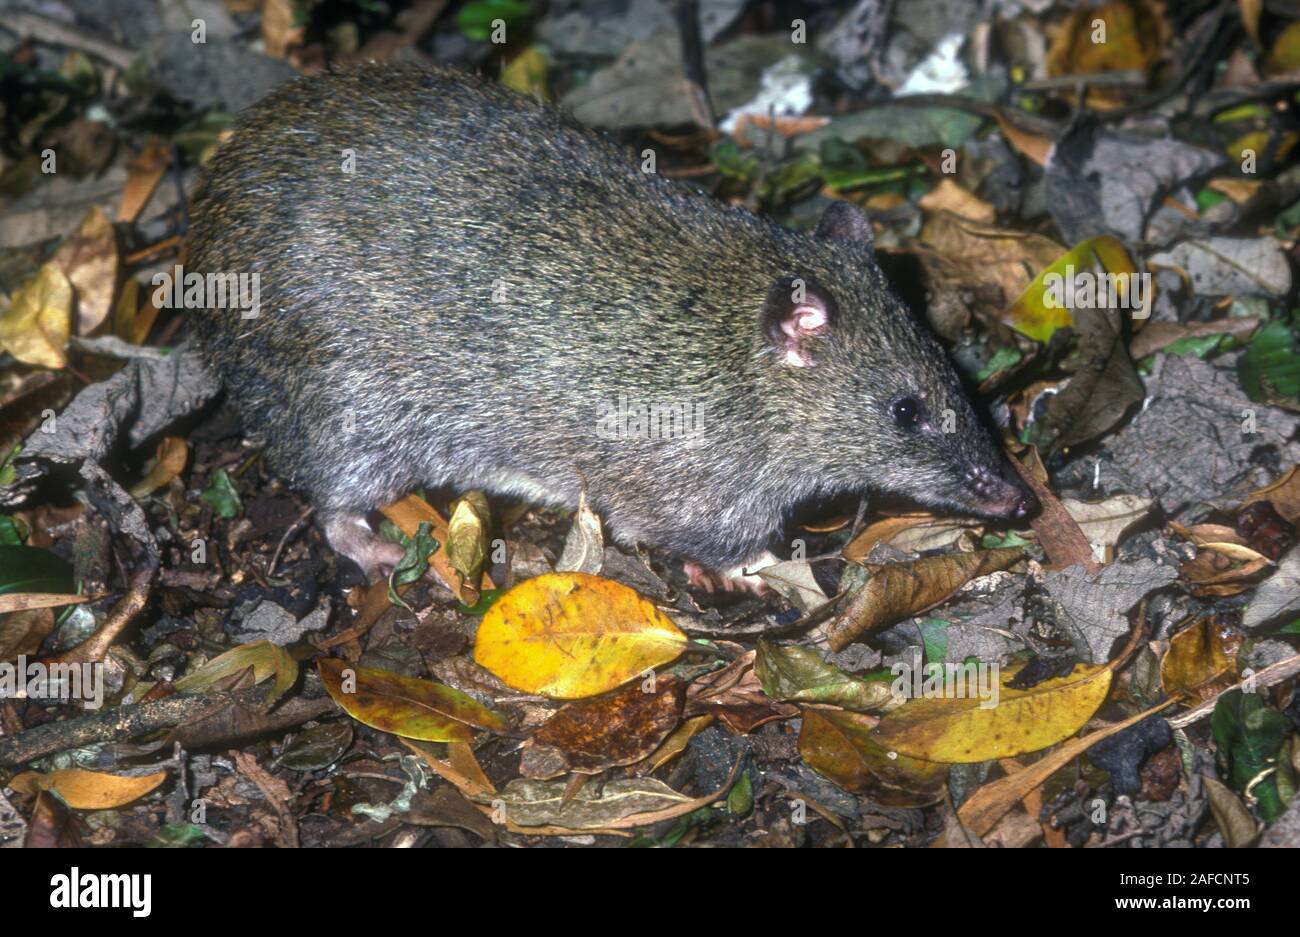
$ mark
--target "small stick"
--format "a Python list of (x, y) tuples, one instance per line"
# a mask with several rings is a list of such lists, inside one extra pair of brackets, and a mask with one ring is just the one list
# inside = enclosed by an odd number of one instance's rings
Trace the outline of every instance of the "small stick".
[(308, 508), (285, 532), (278, 544), (273, 554), (265, 574), (268, 579), (273, 576), (280, 556), (291, 535), (300, 528), (304, 521), (308, 519), (314, 512), (314, 506)]

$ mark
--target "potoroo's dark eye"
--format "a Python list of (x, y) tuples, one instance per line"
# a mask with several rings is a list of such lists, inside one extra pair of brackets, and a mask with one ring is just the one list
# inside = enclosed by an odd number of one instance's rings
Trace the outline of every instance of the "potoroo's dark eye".
[(921, 403), (914, 397), (907, 396), (896, 399), (891, 403), (890, 410), (891, 416), (897, 426), (907, 429), (915, 427), (920, 420), (922, 409)]

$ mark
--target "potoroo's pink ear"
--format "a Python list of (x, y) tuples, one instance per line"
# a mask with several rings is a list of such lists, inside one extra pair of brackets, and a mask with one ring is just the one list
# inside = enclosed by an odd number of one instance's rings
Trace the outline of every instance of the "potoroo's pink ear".
[(816, 364), (816, 351), (819, 343), (832, 333), (836, 316), (834, 303), (829, 294), (816, 285), (797, 277), (785, 277), (776, 281), (771, 289), (763, 312), (762, 323), (765, 334), (783, 364), (792, 367), (808, 367)]

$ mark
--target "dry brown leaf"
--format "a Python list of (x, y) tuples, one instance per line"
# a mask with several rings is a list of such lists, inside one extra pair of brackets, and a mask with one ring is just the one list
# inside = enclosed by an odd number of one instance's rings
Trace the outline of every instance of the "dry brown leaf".
[(0, 662), (12, 661), (22, 655), (33, 655), (38, 652), (43, 641), (54, 630), (55, 620), (52, 608), (32, 608), (7, 614), (0, 616)]
[(890, 752), (871, 735), (878, 722), (873, 716), (836, 709), (805, 706), (799, 739), (800, 756), (813, 769), (846, 790), (867, 794), (873, 801), (894, 807), (920, 807), (942, 800), (949, 773), (947, 766)]
[(1228, 334), (1244, 342), (1255, 330), (1262, 320), (1252, 317), (1240, 317), (1193, 323), (1182, 323), (1162, 321), (1148, 321), (1129, 344), (1130, 357), (1135, 361), (1161, 350), (1171, 344), (1184, 338)]
[(468, 743), (454, 742), (447, 744), (449, 758), (445, 761), (438, 758), (430, 742), (399, 737), (400, 741), (408, 748), (421, 756), (435, 774), (455, 786), (466, 797), (495, 794), (495, 788), (483, 773), (471, 749), (466, 760), (465, 750), (469, 749)]
[(1011, 458), (1012, 464), (1040, 501), (1040, 512), (1029, 522), (1053, 567), (1063, 569), (1075, 565), (1083, 566), (1091, 575), (1101, 569), (1103, 565), (1096, 561), (1090, 541), (1079, 525), (1042, 480), (1047, 475), (1037, 451), (1031, 447), (1026, 452), (1023, 459)]
[(523, 745), (520, 772), (525, 778), (548, 779), (570, 771), (589, 775), (640, 761), (654, 752), (680, 721), (688, 684), (670, 675), (656, 676), (648, 690), (644, 682), (632, 683), (613, 693), (592, 699), (576, 701), (562, 707)]
[(925, 211), (946, 211), (979, 224), (990, 224), (995, 220), (996, 212), (993, 205), (979, 198), (959, 185), (949, 177), (944, 177), (936, 187), (921, 198), (918, 203)]
[(634, 773), (638, 776), (646, 776), (653, 773), (684, 751), (692, 738), (715, 721), (713, 715), (700, 715), (685, 719), (671, 735), (655, 751), (636, 767)]
[(1215, 616), (1199, 616), (1191, 624), (1171, 636), (1168, 648), (1161, 661), (1161, 682), (1167, 696), (1197, 695), (1202, 700), (1213, 698), (1237, 680), (1236, 656), (1243, 639), (1242, 632), (1218, 621)]
[(144, 149), (131, 160), (128, 166), (128, 177), (117, 218), (118, 222), (134, 222), (148, 201), (171, 162), (170, 150), (166, 142), (157, 137), (152, 137)]
[(824, 629), (832, 649), (838, 651), (874, 630), (933, 607), (946, 599), (968, 581), (1009, 567), (1022, 558), (1023, 549), (1017, 547), (928, 557), (909, 562), (867, 567), (870, 577), (866, 584), (848, 599)]
[(951, 518), (939, 518), (927, 513), (916, 513), (884, 518), (867, 526), (843, 549), (842, 554), (845, 558), (855, 562), (865, 561), (877, 544), (882, 543), (894, 545), (900, 549), (922, 552), (947, 546), (959, 537), (963, 531), (974, 529), (979, 525), (967, 520)]
[(1277, 514), (1292, 524), (1300, 523), (1300, 465), (1292, 467), (1282, 476), (1272, 483), (1254, 492), (1244, 502), (1248, 504), (1257, 501), (1266, 501), (1272, 505)]
[(91, 810), (111, 809), (131, 803), (158, 787), (167, 779), (167, 771), (142, 776), (128, 777), (77, 769), (65, 769), (46, 773), (29, 771), (16, 776), (9, 781), (7, 786), (20, 793), (35, 794), (40, 791), (53, 790), (72, 808)]
[(1040, 235), (1023, 233), (974, 223), (949, 212), (936, 212), (926, 219), (919, 240), (931, 247), (948, 262), (960, 265), (973, 282), (993, 287), (1002, 297), (989, 296), (995, 313), (1012, 305), (1028, 288), (1039, 271), (1046, 269), (1067, 252), (1065, 247)]
[(1053, 142), (1053, 140), (1042, 135), (1032, 133), (1017, 126), (1014, 122), (1003, 116), (999, 110), (997, 122), (1002, 135), (1013, 148), (1040, 166), (1046, 166)]
[(80, 604), (99, 598), (99, 596), (76, 595), (53, 593), (10, 593), (0, 596), (0, 614), (36, 609), (45, 609)]
[(188, 456), (188, 444), (184, 439), (177, 437), (165, 437), (157, 446), (154, 458), (150, 464), (145, 476), (130, 489), (132, 498), (141, 499), (166, 486), (181, 473), (185, 466)]
[(793, 717), (798, 714), (798, 708), (790, 703), (773, 700), (765, 694), (755, 669), (756, 651), (750, 650), (733, 660), (725, 667), (697, 678), (688, 688), (685, 715), (689, 717), (701, 714), (715, 716), (724, 723), (733, 734), (744, 735), (769, 722)]
[(290, 48), (303, 44), (304, 27), (296, 25), (297, 20), (295, 6), (292, 0), (265, 0), (262, 6), (261, 25), (261, 32), (266, 54), (274, 58), (285, 59)]
[(119, 267), (119, 257), (115, 233), (112, 222), (102, 208), (95, 206), (87, 214), (77, 229), (65, 239), (50, 261), (64, 273), (76, 291), (78, 328), (77, 335), (90, 335), (106, 320), (112, 310)]

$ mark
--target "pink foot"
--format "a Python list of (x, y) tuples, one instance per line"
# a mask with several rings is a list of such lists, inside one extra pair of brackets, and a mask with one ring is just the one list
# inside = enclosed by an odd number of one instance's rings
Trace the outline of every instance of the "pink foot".
[(692, 561), (687, 561), (683, 564), (690, 587), (706, 592), (723, 591), (750, 591), (759, 596), (765, 596), (773, 594), (771, 587), (755, 573), (780, 561), (772, 554), (766, 551), (757, 557), (746, 563), (726, 571), (717, 571)]
[(402, 559), (404, 551), (400, 545), (380, 539), (367, 525), (363, 516), (358, 514), (336, 514), (328, 518), (324, 524), (325, 534), (332, 548), (357, 563), (371, 582), (388, 577)]

